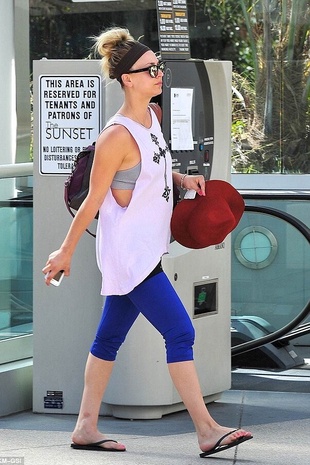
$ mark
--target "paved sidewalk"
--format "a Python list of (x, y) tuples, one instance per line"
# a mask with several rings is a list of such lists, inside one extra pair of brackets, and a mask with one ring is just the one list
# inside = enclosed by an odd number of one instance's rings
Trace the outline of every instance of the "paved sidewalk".
[[(247, 377), (281, 377), (284, 384), (286, 378), (303, 384), (305, 392), (290, 392), (239, 390), (232, 390), (224, 393), (220, 400), (209, 405), (209, 410), (218, 422), (233, 427), (241, 426), (252, 431), (254, 438), (237, 447), (201, 460), (192, 421), (186, 411), (165, 416), (158, 420), (122, 420), (109, 417), (100, 419), (100, 426), (111, 438), (124, 442), (128, 448), (126, 453), (108, 453), (74, 450), (70, 448), (70, 435), (77, 417), (69, 415), (39, 414), (24, 412), (0, 419), (0, 463), (23, 463), (27, 465), (93, 464), (120, 465), (185, 465), (204, 464), (228, 465), (232, 464), (253, 465), (309, 465), (310, 459), (309, 435), (310, 429), (310, 370), (290, 370), (278, 373), (255, 370)], [(20, 458), (25, 461), (12, 461), (11, 457)], [(241, 374), (245, 376), (245, 370), (241, 370)]]

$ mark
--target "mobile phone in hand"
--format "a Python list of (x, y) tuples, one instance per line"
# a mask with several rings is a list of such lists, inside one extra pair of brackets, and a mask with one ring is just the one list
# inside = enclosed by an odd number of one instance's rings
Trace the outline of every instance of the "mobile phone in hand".
[(64, 272), (65, 271), (61, 270), (51, 279), (50, 283), (55, 286), (58, 287), (61, 283), (64, 276)]

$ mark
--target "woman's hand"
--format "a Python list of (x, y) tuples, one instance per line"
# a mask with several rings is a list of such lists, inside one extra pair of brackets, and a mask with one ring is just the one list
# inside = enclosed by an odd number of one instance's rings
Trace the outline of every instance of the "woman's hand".
[(205, 180), (203, 175), (190, 175), (173, 172), (173, 180), (175, 184), (183, 189), (196, 191), (200, 196), (205, 196)]
[(203, 175), (186, 175), (183, 180), (183, 188), (189, 190), (194, 190), (201, 196), (205, 196), (205, 180)]
[(55, 251), (50, 254), (45, 266), (42, 270), (43, 274), (46, 276), (45, 281), (48, 286), (51, 280), (59, 271), (63, 270), (65, 276), (70, 276), (70, 271), (71, 255), (63, 250), (60, 249)]

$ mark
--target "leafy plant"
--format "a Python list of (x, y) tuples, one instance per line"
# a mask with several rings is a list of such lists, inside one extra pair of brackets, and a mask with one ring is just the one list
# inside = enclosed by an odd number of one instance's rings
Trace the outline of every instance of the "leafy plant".
[(309, 42), (310, 8), (308, 0), (255, 0), (239, 0), (245, 20), (249, 35), (249, 41), (254, 61), (253, 66), (255, 78), (255, 109), (253, 121), (248, 128), (247, 140), (252, 139), (251, 149), (247, 151), (251, 163), (255, 159), (257, 165), (261, 165), (262, 172), (292, 172), (305, 173), (309, 172), (310, 166), (309, 156), (310, 152), (309, 83), (310, 79), (309, 66)]
[(308, 0), (221, 0), (217, 2), (205, 0), (206, 13), (218, 21), (221, 16), (224, 29), (231, 16), (230, 23), (236, 25), (239, 21), (239, 29), (243, 34), (231, 38), (239, 43), (241, 57), (247, 57), (243, 61), (234, 62), (235, 73), (233, 79), (234, 92), (233, 99), (233, 123), (232, 128), (233, 150), (233, 170), (244, 172), (281, 172), (310, 173), (310, 63), (309, 59), (310, 31), (310, 5)]

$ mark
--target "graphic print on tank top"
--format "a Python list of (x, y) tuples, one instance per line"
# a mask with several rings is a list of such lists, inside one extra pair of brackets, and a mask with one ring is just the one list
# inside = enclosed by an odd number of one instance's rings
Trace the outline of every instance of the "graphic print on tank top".
[(164, 160), (165, 166), (164, 177), (164, 181), (165, 185), (164, 190), (162, 196), (168, 203), (170, 196), (171, 189), (168, 185), (167, 180), (167, 168), (166, 153), (170, 151), (169, 150), (168, 146), (166, 145), (164, 149), (160, 146), (157, 136), (151, 133), (151, 139), (153, 143), (157, 146), (158, 150), (159, 151), (154, 150), (153, 161), (158, 164), (160, 163), (162, 157)]

